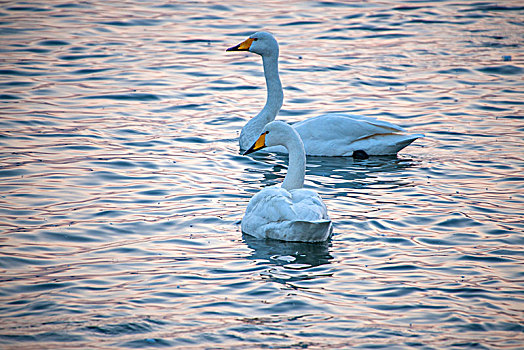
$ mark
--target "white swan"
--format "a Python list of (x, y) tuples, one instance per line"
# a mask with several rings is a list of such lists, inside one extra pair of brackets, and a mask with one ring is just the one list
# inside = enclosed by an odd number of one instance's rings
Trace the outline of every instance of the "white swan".
[[(355, 156), (367, 158), (368, 155), (393, 155), (423, 135), (419, 134), (408, 135), (403, 128), (390, 123), (369, 117), (339, 113), (333, 113), (310, 118), (292, 125), (302, 138), (307, 155), (320, 156)], [(245, 150), (257, 139), (264, 125), (274, 120), (282, 105), (283, 99), (283, 91), (278, 71), (278, 63), (279, 47), (275, 38), (269, 32), (257, 32), (241, 43), (225, 51), (250, 51), (258, 54), (262, 57), (267, 89), (267, 100), (263, 109), (243, 127), (239, 140), (241, 150)], [(268, 149), (268, 151), (285, 152), (283, 147)]]
[(266, 187), (252, 197), (246, 209), (241, 225), (242, 232), (260, 239), (270, 238), (287, 241), (316, 242), (326, 241), (331, 236), (332, 226), (326, 207), (319, 196), (315, 191), (303, 188), (305, 173), (306, 157), (303, 144), (297, 132), (289, 125), (280, 121), (274, 121), (267, 124), (254, 144), (243, 154), (247, 154), (268, 146), (281, 145), (287, 149), (289, 154), (289, 162), (288, 171), (281, 186)]

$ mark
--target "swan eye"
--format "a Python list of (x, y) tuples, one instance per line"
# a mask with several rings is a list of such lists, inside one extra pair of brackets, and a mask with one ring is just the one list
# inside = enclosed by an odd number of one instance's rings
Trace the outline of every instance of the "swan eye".
[(257, 41), (259, 39), (257, 38), (253, 38), (254, 41)]

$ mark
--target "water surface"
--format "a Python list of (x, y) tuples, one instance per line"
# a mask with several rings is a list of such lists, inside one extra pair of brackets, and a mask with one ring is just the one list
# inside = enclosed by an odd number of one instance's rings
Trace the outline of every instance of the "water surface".
[[(0, 230), (0, 343), (2, 348), (88, 348), (95, 349), (165, 347), (196, 348), (425, 348), (519, 349), (523, 347), (523, 192), (524, 8), (519, 2), (459, 1), (303, 2), (299, 1), (245, 2), (197, 2), (11, 1), (0, 8), (0, 76)], [(334, 223), (334, 239), (324, 244), (304, 244), (254, 240), (242, 235), (239, 223), (250, 197), (262, 187), (281, 182), (286, 171), (287, 158), (272, 154), (239, 155), (237, 139), (240, 129), (262, 106), (266, 95), (260, 57), (253, 54), (224, 51), (261, 28), (273, 32), (281, 44), (280, 70), (286, 97), (279, 119), (294, 122), (326, 112), (343, 111), (374, 116), (426, 135), (394, 157), (378, 157), (365, 160), (309, 157), (305, 187), (316, 189), (324, 199)]]

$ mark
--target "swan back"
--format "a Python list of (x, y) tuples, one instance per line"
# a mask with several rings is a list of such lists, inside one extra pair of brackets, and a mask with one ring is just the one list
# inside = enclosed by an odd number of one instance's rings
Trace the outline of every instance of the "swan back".
[(276, 186), (264, 188), (250, 200), (240, 227), (243, 232), (260, 239), (270, 238), (288, 241), (319, 242), (329, 239), (332, 232), (332, 224), (327, 213), (326, 207), (317, 193), (307, 189), (299, 189), (288, 191)]

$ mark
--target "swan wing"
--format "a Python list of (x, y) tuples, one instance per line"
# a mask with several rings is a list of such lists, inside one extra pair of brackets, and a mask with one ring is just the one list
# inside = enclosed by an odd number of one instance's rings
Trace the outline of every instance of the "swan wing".
[(328, 136), (341, 137), (349, 137), (352, 139), (358, 139), (372, 135), (377, 134), (393, 133), (404, 132), (404, 129), (391, 123), (385, 121), (381, 121), (374, 118), (363, 116), (349, 114), (335, 113), (330, 113), (306, 119), (294, 124), (293, 127), (298, 130), (309, 138), (323, 138), (319, 134), (323, 133)]
[(369, 117), (338, 113), (322, 115), (304, 120), (293, 125), (295, 129), (301, 136), (307, 155), (320, 156), (352, 156), (353, 152), (357, 150), (363, 150), (369, 155), (380, 155), (395, 154), (417, 138), (424, 136), (419, 134), (415, 135), (408, 135), (404, 134), (404, 129), (388, 122), (382, 121)]

